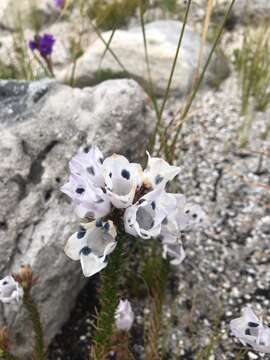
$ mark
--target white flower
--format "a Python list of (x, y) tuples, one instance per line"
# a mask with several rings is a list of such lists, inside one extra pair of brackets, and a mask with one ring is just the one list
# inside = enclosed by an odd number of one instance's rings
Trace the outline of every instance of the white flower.
[(162, 193), (162, 189), (156, 189), (158, 190), (151, 191), (142, 197), (140, 199), (137, 203), (131, 206), (125, 211), (124, 218), (125, 231), (130, 234), (134, 236), (139, 236), (145, 239), (148, 239), (152, 237), (156, 237), (160, 234), (162, 221), (166, 218), (167, 214), (166, 210), (161, 206), (160, 197)]
[(266, 353), (270, 353), (270, 328), (266, 325), (261, 322), (250, 308), (247, 307), (243, 309), (243, 316), (233, 320), (230, 323), (230, 328), (233, 334), (240, 340), (243, 345), (250, 345), (253, 349), (257, 351)]
[(180, 171), (180, 167), (173, 166), (169, 164), (164, 160), (160, 158), (155, 157), (151, 157), (149, 153), (147, 151), (148, 159), (148, 163), (146, 168), (144, 171), (144, 183), (146, 187), (149, 187), (156, 188), (160, 187), (164, 189), (168, 181), (171, 181)]
[(102, 174), (103, 155), (97, 146), (93, 145), (88, 152), (81, 151), (76, 154), (71, 160), (69, 164), (70, 170), (72, 174), (76, 175), (80, 175), (87, 178), (89, 183), (90, 181), (94, 186), (99, 187), (104, 186), (104, 178)]
[(175, 213), (177, 223), (179, 228), (179, 230), (183, 231), (192, 230), (205, 225), (207, 220), (205, 212), (202, 209), (199, 205), (194, 204), (186, 203), (182, 209), (178, 206), (176, 214)]
[(110, 254), (114, 250), (117, 243), (115, 242), (116, 235), (116, 231), (115, 227), (111, 221), (103, 222), (99, 219), (95, 222), (87, 223), (82, 225), (79, 231), (72, 235), (67, 242), (65, 249), (65, 254), (74, 260), (80, 260), (84, 276), (89, 277), (97, 273), (107, 266), (106, 256)]
[(163, 242), (163, 250), (162, 255), (164, 259), (170, 259), (170, 264), (177, 266), (180, 265), (185, 258), (185, 252), (181, 241), (180, 241), (176, 243), (169, 243)]
[(23, 295), (23, 290), (19, 283), (11, 276), (10, 275), (0, 280), (0, 300), (4, 303), (9, 303), (13, 301), (15, 301), (19, 302)]
[(160, 235), (159, 237), (162, 242), (163, 248), (163, 257), (173, 259), (169, 262), (174, 265), (178, 265), (185, 259), (185, 254), (181, 238), (182, 231), (189, 230), (203, 224), (205, 219), (205, 214), (199, 206), (187, 204), (185, 196), (181, 194), (164, 193), (162, 194), (161, 201), (163, 206), (166, 210), (168, 214), (162, 223)]
[(134, 321), (134, 315), (130, 302), (127, 300), (120, 300), (120, 301), (115, 313), (115, 321), (117, 329), (123, 331), (129, 331)]
[(111, 209), (111, 205), (109, 200), (107, 196), (102, 189), (95, 186), (91, 183), (87, 177), (76, 174), (70, 174), (69, 182), (62, 186), (61, 191), (67, 194), (73, 201), (74, 209), (78, 217), (83, 218), (97, 218), (105, 216), (109, 213)]
[(132, 205), (134, 198), (136, 190), (139, 189), (142, 183), (142, 170), (140, 164), (131, 163), (123, 156), (115, 154), (105, 159), (103, 165), (103, 172), (105, 180), (106, 191), (111, 202), (116, 208), (126, 208)]

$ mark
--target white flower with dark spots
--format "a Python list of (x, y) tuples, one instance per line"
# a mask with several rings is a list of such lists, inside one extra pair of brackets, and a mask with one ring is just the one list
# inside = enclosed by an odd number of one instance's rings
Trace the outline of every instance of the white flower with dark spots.
[(176, 216), (176, 220), (181, 231), (193, 230), (194, 229), (205, 226), (207, 221), (207, 218), (205, 213), (199, 205), (195, 204), (186, 203), (183, 208), (178, 207), (177, 213)]
[(134, 236), (139, 236), (145, 239), (153, 238), (159, 236), (161, 230), (161, 226), (162, 222), (168, 214), (165, 209), (161, 205), (160, 199), (162, 192), (161, 188), (148, 193), (139, 199), (137, 203), (131, 206), (125, 211), (124, 218), (125, 231), (130, 234)]
[(254, 350), (265, 353), (270, 353), (270, 329), (267, 325), (263, 324), (249, 307), (243, 308), (243, 316), (233, 320), (230, 323), (230, 328), (232, 332), (240, 341), (243, 345), (247, 345), (251, 346)]
[(97, 218), (106, 216), (111, 210), (111, 205), (109, 200), (107, 196), (102, 189), (95, 186), (84, 177), (79, 175), (71, 174), (69, 180), (69, 182), (62, 186), (61, 191), (68, 195), (73, 201), (74, 209), (78, 217), (83, 218)]
[(171, 264), (178, 265), (184, 260), (185, 256), (181, 236), (183, 231), (192, 229), (204, 224), (205, 218), (205, 214), (198, 205), (191, 205), (186, 203), (186, 197), (182, 194), (164, 193), (162, 195), (161, 200), (163, 207), (167, 210), (168, 214), (162, 223), (160, 235), (159, 237), (162, 242), (163, 250), (163, 257), (171, 259)]
[(144, 183), (146, 187), (158, 188), (160, 187), (164, 189), (167, 183), (175, 178), (175, 177), (180, 171), (180, 167), (173, 166), (169, 164), (164, 160), (160, 158), (155, 157), (151, 157), (149, 153), (147, 151), (148, 159), (148, 163), (146, 168), (144, 171)]
[(127, 300), (120, 300), (120, 301), (116, 310), (115, 314), (115, 318), (116, 328), (121, 331), (129, 331), (131, 328), (133, 324), (134, 320), (134, 313), (131, 306), (130, 302)]
[(18, 303), (23, 296), (23, 290), (19, 283), (13, 278), (14, 277), (10, 275), (0, 280), (0, 301), (4, 303), (9, 303), (16, 300)]
[(69, 164), (70, 169), (71, 173), (75, 175), (79, 175), (85, 178), (96, 187), (104, 187), (104, 178), (102, 174), (103, 155), (97, 146), (93, 145), (88, 152), (81, 151), (76, 154), (71, 160)]
[(115, 227), (111, 221), (103, 222), (100, 218), (97, 221), (84, 224), (80, 227), (79, 231), (72, 235), (67, 242), (65, 249), (65, 254), (73, 260), (80, 260), (84, 276), (89, 277), (99, 272), (108, 265), (106, 257), (114, 250), (117, 243), (115, 240), (116, 238), (116, 231)]
[(117, 208), (126, 208), (132, 205), (137, 188), (138, 190), (142, 183), (142, 170), (139, 164), (130, 163), (125, 157), (120, 155), (114, 154), (104, 160), (103, 167), (103, 171), (105, 179), (105, 185), (108, 197), (113, 205)]

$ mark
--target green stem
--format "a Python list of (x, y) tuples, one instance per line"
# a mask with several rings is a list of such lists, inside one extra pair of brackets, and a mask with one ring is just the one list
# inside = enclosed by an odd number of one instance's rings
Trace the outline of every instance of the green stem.
[(152, 78), (148, 51), (147, 40), (145, 29), (144, 14), (144, 5), (142, 0), (140, 2), (140, 21), (143, 37), (144, 49), (145, 59), (147, 70), (148, 82), (149, 92), (153, 105), (157, 119), (157, 122), (159, 122), (159, 111), (157, 101), (155, 94)]
[(110, 256), (108, 266), (101, 272), (100, 301), (100, 310), (97, 318), (96, 329), (96, 333), (93, 340), (93, 345), (91, 349), (90, 360), (103, 360), (111, 349), (114, 329), (114, 317), (116, 308), (118, 304), (118, 294), (120, 282), (121, 272), (123, 261), (122, 257), (123, 247), (123, 243), (127, 236), (124, 232), (119, 232), (117, 236), (117, 241), (118, 243), (115, 250)]
[(26, 289), (24, 292), (23, 303), (27, 310), (31, 321), (32, 323), (35, 336), (35, 342), (33, 354), (33, 359), (36, 360), (45, 360), (46, 358), (44, 345), (43, 332), (39, 311), (37, 306), (35, 302), (32, 297), (31, 293), (29, 289)]
[(105, 50), (109, 51), (110, 53), (121, 68), (124, 72), (128, 74), (128, 72), (124, 65), (123, 64), (111, 48), (110, 45), (111, 44), (108, 44), (97, 27), (90, 21), (90, 23), (92, 27), (101, 41), (102, 41), (105, 46)]
[(192, 0), (188, 0), (188, 2), (185, 13), (184, 18), (183, 25), (180, 33), (176, 51), (171, 69), (170, 74), (165, 93), (164, 99), (161, 106), (160, 110), (158, 113), (157, 121), (155, 131), (150, 143), (150, 151), (152, 152), (154, 148), (157, 134), (162, 121), (162, 118), (165, 107), (169, 94), (170, 89), (178, 58), (184, 34), (190, 8), (190, 7)]

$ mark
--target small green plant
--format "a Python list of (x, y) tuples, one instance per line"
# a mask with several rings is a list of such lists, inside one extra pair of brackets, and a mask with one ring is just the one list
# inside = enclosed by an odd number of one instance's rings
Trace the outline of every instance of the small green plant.
[(97, 27), (106, 30), (120, 27), (126, 25), (128, 20), (135, 12), (139, 5), (140, 0), (115, 0), (111, 2), (107, 2), (106, 0), (95, 0), (90, 6), (88, 10), (88, 15), (91, 20), (95, 20)]
[(170, 12), (175, 12), (177, 7), (177, 0), (160, 0), (160, 5), (166, 10)]
[(163, 259), (155, 250), (151, 257), (148, 257), (145, 261), (142, 276), (148, 289), (149, 295), (148, 299), (150, 311), (146, 324), (145, 333), (145, 356), (146, 360), (162, 360), (162, 349), (160, 349), (160, 340), (164, 334), (162, 334), (163, 321), (162, 310), (164, 304), (167, 281), (169, 273), (169, 262)]
[(0, 61), (0, 78), (3, 79), (10, 79), (19, 78), (19, 74), (20, 75), (17, 68), (12, 64), (8, 65)]
[(250, 106), (259, 111), (265, 111), (270, 103), (270, 88), (269, 90), (270, 76), (270, 26), (266, 24), (256, 30), (252, 29), (246, 31), (243, 41), (242, 48), (235, 51), (234, 56), (235, 56), (234, 63), (239, 76), (242, 94), (242, 103), (241, 112), (244, 116), (248, 111)]
[(97, 316), (96, 331), (93, 341), (93, 344), (90, 351), (90, 360), (105, 360), (113, 345), (114, 325), (114, 317), (116, 308), (119, 298), (119, 290), (121, 270), (121, 266), (123, 262), (122, 251), (123, 242), (127, 236), (122, 233), (118, 235), (118, 245), (114, 253), (112, 254), (109, 265), (101, 275), (100, 302), (100, 310)]
[[(239, 136), (240, 146), (242, 147), (246, 145), (248, 141), (248, 137), (253, 121), (253, 111), (266, 111), (270, 103), (270, 42), (269, 38), (270, 34), (270, 26), (266, 24), (255, 30), (246, 30), (243, 40), (242, 47), (234, 51), (234, 62), (237, 73), (238, 72), (241, 89), (241, 95), (242, 99), (241, 108), (241, 115), (244, 116), (244, 120), (240, 128)], [(269, 128), (270, 124), (267, 123), (264, 137), (268, 137)]]

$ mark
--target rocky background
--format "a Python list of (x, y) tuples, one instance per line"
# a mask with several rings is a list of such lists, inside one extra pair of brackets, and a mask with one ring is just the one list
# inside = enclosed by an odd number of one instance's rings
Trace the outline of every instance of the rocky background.
[[(51, 360), (86, 360), (88, 338), (91, 334), (91, 319), (96, 301), (96, 278), (86, 282), (78, 265), (66, 258), (63, 252), (63, 245), (75, 226), (75, 220), (66, 197), (59, 192), (59, 187), (67, 180), (67, 162), (80, 146), (87, 146), (96, 141), (106, 153), (121, 152), (133, 160), (142, 159), (154, 125), (154, 113), (147, 94), (147, 74), (138, 13), (131, 16), (126, 24), (114, 33), (112, 48), (126, 67), (129, 79), (106, 80), (109, 78), (126, 78), (127, 74), (108, 52), (103, 60), (104, 45), (93, 30), (81, 34), (83, 54), (79, 59), (74, 78), (74, 89), (68, 85), (72, 67), (68, 45), (73, 32), (81, 32), (79, 14), (74, 11), (70, 17), (61, 17), (53, 2), (45, 0), (36, 4), (43, 32), (52, 32), (57, 40), (53, 57), (56, 80), (46, 79), (36, 81), (0, 80), (0, 245), (0, 276), (17, 270), (21, 264), (29, 263), (40, 278), (34, 294), (41, 307), (47, 345), (51, 344), (49, 354)], [(255, 26), (266, 19), (270, 19), (270, 4), (268, 0), (251, 1), (246, 8), (246, 1), (237, 0), (221, 41), (220, 50), (215, 54), (198, 95), (183, 129), (177, 150), (177, 162), (182, 168), (175, 186), (202, 206), (209, 215), (209, 226), (204, 230), (185, 237), (184, 242), (187, 256), (182, 265), (173, 272), (173, 289), (168, 289), (164, 313), (165, 335), (169, 359), (195, 359), (199, 349), (208, 344), (217, 330), (220, 336), (210, 355), (211, 360), (235, 359), (240, 347), (229, 335), (228, 322), (238, 315), (245, 304), (252, 304), (254, 309), (270, 321), (269, 303), (270, 289), (269, 263), (270, 217), (270, 145), (268, 135), (270, 111), (255, 113), (247, 144), (243, 149), (239, 145), (239, 135), (244, 118), (240, 116), (241, 96), (238, 78), (233, 65), (233, 51), (240, 47), (246, 26)], [(179, 16), (163, 10), (154, 2), (145, 15), (147, 21), (146, 32), (155, 93), (162, 102), (175, 52), (180, 27)], [(205, 1), (201, 0), (192, 5), (188, 28), (185, 34), (165, 115), (168, 123), (184, 104), (184, 99), (191, 87), (200, 44), (199, 26), (204, 16)], [(20, 12), (26, 40), (34, 35), (34, 28), (28, 27), (31, 8), (28, 1), (0, 0), (0, 64), (7, 66), (15, 64), (17, 59), (13, 51), (14, 35), (18, 26), (18, 12)], [(29, 327), (23, 310), (0, 305), (1, 324), (10, 325), (16, 352), (25, 358), (29, 358)], [(148, 311), (145, 301), (135, 307), (136, 318), (133, 349), (139, 359), (143, 359), (140, 335), (142, 318)], [(216, 1), (212, 23), (219, 25), (229, 0)], [(258, 359), (263, 357), (249, 350), (245, 359)], [(207, 58), (211, 45), (204, 46), (203, 62)], [(101, 33), (107, 41), (112, 33), (108, 30)], [(179, 9), (185, 6), (184, 1), (179, 1)]]

